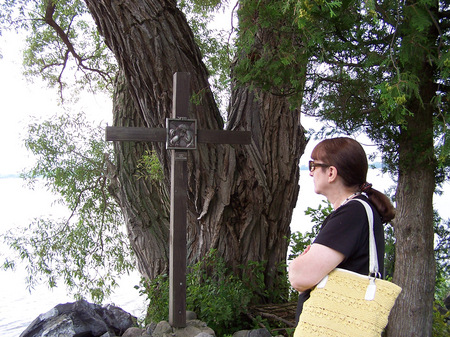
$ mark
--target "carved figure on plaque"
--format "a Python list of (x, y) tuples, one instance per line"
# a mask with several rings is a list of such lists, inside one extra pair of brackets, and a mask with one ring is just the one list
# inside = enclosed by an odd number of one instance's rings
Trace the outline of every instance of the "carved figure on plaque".
[(166, 149), (196, 149), (197, 137), (197, 133), (196, 120), (190, 119), (167, 119), (167, 136)]

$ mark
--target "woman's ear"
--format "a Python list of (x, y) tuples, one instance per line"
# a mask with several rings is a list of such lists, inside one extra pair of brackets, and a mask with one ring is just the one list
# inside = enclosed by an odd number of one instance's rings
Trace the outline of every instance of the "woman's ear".
[(336, 180), (338, 176), (337, 168), (333, 166), (330, 166), (328, 170), (328, 180), (330, 183), (336, 181)]

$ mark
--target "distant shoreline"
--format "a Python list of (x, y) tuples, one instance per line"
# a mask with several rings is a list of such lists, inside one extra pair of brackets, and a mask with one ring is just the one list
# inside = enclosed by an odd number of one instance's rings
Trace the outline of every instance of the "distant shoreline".
[(0, 174), (0, 179), (5, 179), (18, 178), (22, 179), (21, 178), (20, 174), (15, 173), (13, 174)]

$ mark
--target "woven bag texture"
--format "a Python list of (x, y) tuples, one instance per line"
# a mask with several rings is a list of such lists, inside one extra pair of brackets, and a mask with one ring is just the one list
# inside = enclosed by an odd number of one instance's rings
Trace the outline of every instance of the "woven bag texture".
[(388, 321), (389, 313), (402, 289), (393, 283), (384, 280), (376, 279), (376, 291), (374, 300), (365, 300), (366, 289), (370, 282), (368, 277), (340, 269), (334, 269), (328, 276), (328, 280), (324, 288), (316, 288), (311, 292), (311, 296), (304, 304), (299, 323), (293, 337), (313, 337), (317, 336), (334, 337), (354, 337), (359, 336), (363, 337), (380, 336)]

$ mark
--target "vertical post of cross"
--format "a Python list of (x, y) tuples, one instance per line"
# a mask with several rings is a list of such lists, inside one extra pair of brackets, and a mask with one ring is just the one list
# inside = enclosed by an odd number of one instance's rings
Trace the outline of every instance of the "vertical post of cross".
[[(186, 240), (187, 208), (187, 150), (171, 149), (171, 199), (170, 232), (170, 262), (169, 266), (170, 272), (169, 289), (169, 322), (173, 327), (180, 328), (186, 326), (186, 261), (187, 257)], [(177, 72), (173, 77), (174, 82), (172, 115), (173, 119), (188, 118), (189, 97), (190, 89), (190, 74)]]

